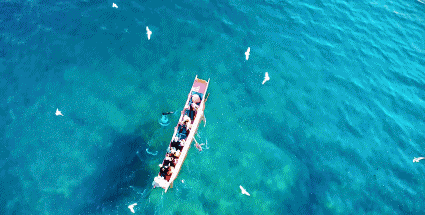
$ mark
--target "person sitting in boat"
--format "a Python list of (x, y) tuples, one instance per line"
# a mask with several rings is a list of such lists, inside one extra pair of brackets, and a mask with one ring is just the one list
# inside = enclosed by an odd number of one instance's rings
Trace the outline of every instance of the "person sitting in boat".
[(172, 155), (176, 152), (176, 148), (174, 147), (170, 147), (170, 154), (172, 154)]
[(170, 152), (172, 157), (174, 157), (174, 161), (176, 161), (180, 155), (181, 151), (173, 147), (171, 147), (171, 151)]
[(191, 99), (188, 105), (185, 106), (186, 112), (185, 110), (185, 114), (189, 116), (192, 120), (194, 120), (197, 110), (199, 107), (201, 100), (201, 98), (199, 94), (195, 92), (193, 92)]
[(180, 131), (179, 136), (181, 140), (182, 140), (186, 139), (189, 134), (190, 131), (187, 129), (186, 128), (184, 125)]
[(192, 92), (192, 96), (191, 103), (194, 103), (199, 106), (201, 102), (201, 94), (200, 94), (196, 92)]
[(184, 140), (180, 140), (180, 145), (175, 149), (182, 151), (185, 144), (185, 140), (183, 139)]
[(171, 144), (170, 145), (170, 146), (175, 148), (177, 150), (182, 150), (181, 141), (177, 138), (179, 137), (174, 137), (172, 140)]
[(177, 151), (173, 151), (173, 152), (169, 154), (169, 156), (171, 159), (172, 165), (170, 166), (175, 166), (177, 163), (178, 159), (175, 155)]
[(173, 155), (175, 158), (179, 158), (181, 154), (181, 151), (180, 150), (176, 150), (173, 154)]
[(167, 175), (172, 175), (174, 168), (175, 167), (170, 166), (168, 169)]
[(174, 159), (172, 155), (173, 154), (167, 154), (166, 158), (164, 160), (163, 165), (166, 166), (175, 166)]
[(190, 106), (186, 106), (185, 115), (189, 117), (192, 121), (193, 120), (195, 119), (198, 106), (194, 103), (193, 102)]
[(174, 147), (171, 147), (171, 151), (170, 151), (172, 155), (176, 158), (176, 156), (175, 156), (177, 152), (180, 152), (181, 150)]
[(182, 140), (186, 139), (189, 133), (189, 130), (186, 129), (186, 126), (182, 125), (179, 125), (178, 136), (180, 140)]
[(182, 122), (180, 124), (179, 122), (178, 131), (179, 135), (181, 140), (186, 138), (189, 134), (191, 126), (191, 121), (189, 117), (185, 115)]
[(192, 122), (192, 121), (189, 116), (185, 115), (183, 118), (182, 124), (183, 124), (187, 125), (189, 129), (190, 129)]
[(168, 169), (164, 167), (161, 167), (160, 170), (160, 176), (164, 178), (164, 180), (167, 174), (168, 170)]

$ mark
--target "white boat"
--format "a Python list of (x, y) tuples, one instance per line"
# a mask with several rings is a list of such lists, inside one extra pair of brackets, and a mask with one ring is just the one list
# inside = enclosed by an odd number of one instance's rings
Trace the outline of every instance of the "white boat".
[[(176, 179), (181, 169), (190, 147), (198, 128), (201, 121), (204, 117), (205, 104), (207, 97), (206, 93), (208, 88), (209, 82), (209, 78), (208, 81), (200, 79), (196, 76), (193, 84), (184, 107), (185, 107), (182, 111), (180, 116), (178, 125), (174, 128), (174, 133), (169, 144), (169, 149), (171, 149), (171, 143), (174, 137), (185, 140), (184, 146), (183, 146), (179, 157), (175, 158), (174, 168), (171, 172), (171, 174), (161, 175), (161, 171), (154, 179), (154, 187), (160, 187), (164, 189), (166, 193), (170, 187), (172, 188), (174, 180)], [(179, 125), (185, 117), (185, 115), (193, 119), (191, 121), (191, 125), (190, 129), (187, 129), (188, 133), (186, 137), (184, 134), (182, 138)], [(200, 98), (200, 102), (199, 106), (195, 112), (190, 112), (195, 115), (191, 117), (190, 116), (188, 107), (190, 107), (192, 100), (192, 95), (197, 94)], [(161, 166), (165, 166), (165, 158)]]

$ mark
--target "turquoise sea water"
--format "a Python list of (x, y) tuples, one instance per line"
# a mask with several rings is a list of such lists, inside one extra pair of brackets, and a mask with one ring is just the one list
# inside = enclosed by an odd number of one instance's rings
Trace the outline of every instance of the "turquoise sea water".
[[(417, 163), (412, 162), (415, 157), (425, 156), (425, 4), (424, 0), (394, 1), (164, 1), (115, 1), (119, 8), (112, 8), (113, 1), (2, 1), (0, 5), (0, 124), (0, 214), (132, 214), (127, 206), (136, 202), (135, 214), (422, 214), (425, 210), (423, 195), (425, 191), (425, 159)], [(203, 79), (211, 79), (205, 114), (207, 119), (206, 127), (199, 127), (197, 140), (209, 144), (201, 153), (192, 146), (173, 189), (164, 194), (162, 189), (151, 189), (151, 184), (172, 134), (177, 117), (170, 116), (171, 125), (162, 129), (158, 122), (162, 112), (178, 110), (183, 107), (195, 75)], [(239, 184), (243, 186), (252, 196), (240, 194)], [(150, 41), (146, 39), (146, 25), (153, 33)], [(249, 46), (252, 51), (247, 62), (244, 53)], [(262, 85), (265, 72), (269, 72), (270, 80)], [(55, 116), (56, 107), (65, 115)]]

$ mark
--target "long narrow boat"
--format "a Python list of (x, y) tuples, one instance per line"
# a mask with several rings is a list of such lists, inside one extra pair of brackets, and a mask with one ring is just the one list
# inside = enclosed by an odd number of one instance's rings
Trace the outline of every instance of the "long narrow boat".
[[(195, 135), (199, 126), (200, 122), (204, 117), (204, 112), (206, 99), (206, 94), (208, 87), (209, 83), (209, 79), (207, 81), (200, 79), (196, 76), (193, 84), (184, 107), (186, 107), (182, 110), (178, 125), (175, 127), (174, 132), (169, 145), (169, 151), (171, 148), (171, 143), (175, 137), (179, 138), (179, 126), (185, 117), (188, 113), (189, 109), (187, 107), (191, 106), (192, 100), (192, 95), (197, 94), (200, 98), (200, 103), (195, 113), (194, 118), (191, 122), (191, 128), (186, 131), (189, 131), (187, 137), (183, 138), (185, 141), (184, 145), (181, 150), (180, 155), (176, 160), (174, 168), (171, 172), (171, 174), (161, 176), (161, 173), (154, 178), (154, 187), (158, 186), (164, 189), (166, 193), (170, 187), (172, 188), (174, 180), (176, 179), (181, 169)], [(162, 165), (164, 166), (165, 158)]]

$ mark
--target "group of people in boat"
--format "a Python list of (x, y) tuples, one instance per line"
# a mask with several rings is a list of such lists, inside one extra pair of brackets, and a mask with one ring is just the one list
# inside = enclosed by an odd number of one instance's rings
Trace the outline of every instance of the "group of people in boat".
[(182, 150), (185, 144), (185, 140), (180, 140), (177, 136), (173, 138), (169, 148), (168, 149), (165, 159), (164, 159), (162, 164), (160, 164), (160, 176), (164, 178), (165, 179), (167, 175), (171, 175), (177, 163), (180, 156)]
[(196, 116), (197, 111), (200, 105), (202, 98), (202, 94), (196, 92), (192, 92), (192, 95), (188, 105), (185, 106), (184, 111), (184, 115), (181, 121), (178, 123), (176, 136), (173, 137), (169, 147), (165, 158), (160, 166), (160, 171), (159, 176), (165, 179), (169, 176), (171, 176), (180, 156), (184, 146), (185, 146), (185, 142), (190, 132), (192, 124)]

